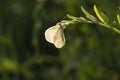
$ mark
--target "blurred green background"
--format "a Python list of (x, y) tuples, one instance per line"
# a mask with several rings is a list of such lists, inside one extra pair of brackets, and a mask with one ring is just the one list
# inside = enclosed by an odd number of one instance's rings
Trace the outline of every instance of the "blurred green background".
[(96, 4), (98, 8), (106, 14), (110, 19), (112, 21), (116, 19), (116, 14), (120, 14), (120, 10), (116, 7), (120, 6), (120, 0), (0, 0), (0, 80), (120, 80), (120, 34), (118, 34), (109, 29), (93, 24), (86, 24), (84, 23), (71, 25), (65, 29), (66, 42), (65, 46), (61, 49), (56, 49), (54, 45), (47, 42), (45, 39), (44, 33), (46, 29), (54, 25), (58, 22), (66, 18), (66, 14), (68, 14), (79, 17), (84, 16), (80, 8), (82, 6), (88, 10), (91, 14), (94, 14), (93, 9), (93, 5)]

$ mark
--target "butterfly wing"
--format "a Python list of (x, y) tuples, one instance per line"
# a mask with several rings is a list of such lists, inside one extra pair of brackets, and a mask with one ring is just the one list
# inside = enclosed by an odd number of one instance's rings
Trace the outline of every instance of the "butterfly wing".
[(60, 26), (58, 30), (57, 30), (55, 35), (54, 36), (54, 44), (56, 47), (57, 48), (62, 48), (65, 44), (65, 38), (63, 30), (62, 26), (61, 28)]
[(48, 42), (53, 43), (54, 43), (54, 34), (55, 36), (57, 29), (60, 27), (57, 25), (52, 27), (51, 27), (46, 30), (45, 33), (45, 37)]

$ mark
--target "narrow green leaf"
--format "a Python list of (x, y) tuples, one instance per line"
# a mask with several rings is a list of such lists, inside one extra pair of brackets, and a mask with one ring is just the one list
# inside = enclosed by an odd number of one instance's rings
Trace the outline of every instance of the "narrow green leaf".
[(105, 22), (108, 23), (109, 22), (109, 18), (102, 12), (100, 12), (101, 15)]
[(78, 18), (71, 15), (67, 14), (67, 17), (71, 19), (78, 19)]
[(88, 21), (83, 17), (79, 17), (79, 20), (84, 21)]
[(117, 19), (119, 24), (120, 24), (120, 15), (117, 15)]
[(104, 23), (108, 23), (109, 19), (108, 18), (105, 14), (101, 12), (97, 9), (96, 5), (94, 5), (94, 11), (100, 21)]
[(89, 19), (94, 22), (98, 22), (98, 20), (92, 15), (88, 12), (86, 11), (88, 10), (84, 9), (81, 5), (81, 9), (88, 19)]
[(83, 17), (77, 17), (67, 14), (67, 17), (74, 20), (84, 21), (88, 21)]

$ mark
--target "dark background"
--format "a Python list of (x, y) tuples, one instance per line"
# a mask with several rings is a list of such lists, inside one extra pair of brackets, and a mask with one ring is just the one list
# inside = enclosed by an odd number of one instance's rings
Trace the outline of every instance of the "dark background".
[(81, 10), (81, 6), (88, 10), (91, 14), (94, 14), (93, 7), (94, 4), (109, 17), (110, 21), (116, 20), (116, 14), (120, 13), (118, 6), (120, 6), (120, 0), (0, 0), (0, 80), (120, 80), (120, 35), (109, 29), (93, 24), (87, 24), (83, 23), (71, 25), (64, 30), (66, 38), (66, 42), (65, 46), (61, 49), (57, 49), (53, 44), (48, 43), (45, 39), (44, 33), (46, 29), (54, 25), (58, 22), (66, 18), (66, 14), (68, 14), (79, 17), (84, 15)]

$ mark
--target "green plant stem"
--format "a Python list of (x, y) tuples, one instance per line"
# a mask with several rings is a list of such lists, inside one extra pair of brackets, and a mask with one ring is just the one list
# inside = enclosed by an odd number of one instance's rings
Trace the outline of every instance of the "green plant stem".
[[(106, 24), (99, 22), (100, 23), (96, 23), (94, 24), (98, 24), (105, 27), (113, 30), (119, 34), (120, 34), (120, 30), (107, 24)], [(86, 22), (82, 22), (78, 20), (71, 20), (73, 21), (69, 21), (68, 25), (69, 24), (82, 23), (86, 23)], [(93, 23), (95, 22), (89, 21), (87, 21), (87, 23)]]
[(107, 24), (100, 23), (98, 24), (107, 28), (111, 29), (120, 34), (120, 30), (116, 29), (118, 28), (112, 27), (111, 26)]

